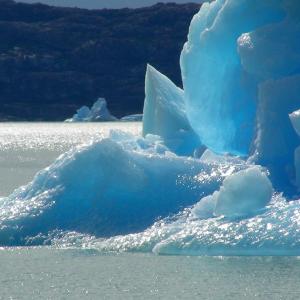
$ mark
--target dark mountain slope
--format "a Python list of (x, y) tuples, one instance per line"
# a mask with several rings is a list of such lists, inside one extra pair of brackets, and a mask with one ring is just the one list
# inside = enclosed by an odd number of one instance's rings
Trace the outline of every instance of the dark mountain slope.
[(149, 8), (112, 10), (88, 10), (69, 8), (57, 8), (39, 4), (31, 5), (18, 3), (8, 0), (2, 0), (0, 6), (0, 119), (35, 120), (62, 120), (73, 114), (75, 109), (84, 104), (90, 105), (97, 97), (106, 97), (112, 112), (118, 116), (142, 111), (144, 96), (144, 78), (147, 61), (180, 85), (179, 55), (187, 34), (189, 24), (192, 17), (199, 9), (199, 5), (193, 4), (180, 5), (172, 4), (158, 4)]

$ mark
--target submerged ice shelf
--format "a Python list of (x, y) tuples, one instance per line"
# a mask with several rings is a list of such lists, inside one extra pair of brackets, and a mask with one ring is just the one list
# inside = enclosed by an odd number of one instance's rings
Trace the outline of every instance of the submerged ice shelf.
[(198, 14), (192, 20), (187, 42), (183, 49), (180, 62), (182, 71), (183, 89), (175, 86), (172, 81), (151, 66), (147, 67), (145, 86), (146, 95), (143, 116), (143, 137), (112, 131), (108, 137), (74, 149), (58, 158), (51, 166), (37, 174), (33, 181), (0, 201), (0, 246), (53, 244), (62, 247), (90, 247), (105, 251), (152, 251), (159, 254), (222, 255), (300, 255), (300, 202), (299, 198), (300, 180), (300, 144), (299, 133), (300, 85), (300, 4), (293, 0), (217, 0), (203, 4)]

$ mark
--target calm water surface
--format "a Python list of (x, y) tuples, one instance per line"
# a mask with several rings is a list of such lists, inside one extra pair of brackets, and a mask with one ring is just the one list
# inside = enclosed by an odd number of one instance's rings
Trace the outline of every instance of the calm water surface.
[[(300, 299), (300, 258), (244, 257), (220, 258), (202, 257), (172, 257), (137, 254), (115, 254), (105, 255), (91, 250), (62, 250), (47, 248), (13, 248), (0, 250), (0, 299), (202, 299)], [(8, 195), (16, 188), (29, 182), (37, 171), (49, 165), (60, 154), (77, 145), (108, 134), (110, 129), (120, 129), (137, 134), (141, 131), (141, 123), (102, 123), (80, 124), (48, 123), (6, 123), (0, 125), (0, 196)]]
[(1, 299), (221, 299), (293, 299), (298, 300), (300, 296), (300, 260), (296, 258), (247, 258), (173, 257), (136, 254), (102, 255), (85, 250), (58, 250), (41, 248), (39, 249), (8, 249), (0, 251), (0, 260), (1, 268), (0, 277)]

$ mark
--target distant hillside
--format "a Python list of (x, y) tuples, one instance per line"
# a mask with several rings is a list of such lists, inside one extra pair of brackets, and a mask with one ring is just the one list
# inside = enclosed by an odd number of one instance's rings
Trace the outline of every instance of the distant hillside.
[(90, 105), (98, 97), (105, 97), (113, 114), (118, 116), (141, 112), (144, 98), (144, 80), (146, 64), (148, 62), (167, 75), (180, 86), (179, 55), (188, 31), (188, 27), (192, 17), (199, 9), (199, 4), (158, 4), (149, 8), (112, 10), (87, 10), (72, 8), (60, 8), (37, 4), (33, 5), (17, 3), (9, 0), (1, 0), (0, 8), (0, 119), (21, 120), (62, 120), (73, 114), (76, 108), (85, 104)]

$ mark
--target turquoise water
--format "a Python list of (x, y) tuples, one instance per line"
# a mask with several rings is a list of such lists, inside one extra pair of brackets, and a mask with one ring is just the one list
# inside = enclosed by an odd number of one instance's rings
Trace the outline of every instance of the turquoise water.
[[(5, 248), (0, 250), (0, 299), (300, 299), (300, 260), (296, 257), (212, 257), (160, 256), (152, 254), (128, 253), (114, 253), (104, 254), (95, 250), (73, 249), (64, 250), (43, 247), (39, 248)], [(16, 188), (29, 182), (37, 171), (47, 166), (60, 154), (75, 146), (106, 135), (111, 128), (124, 130), (136, 134), (140, 132), (142, 125), (136, 123), (74, 124), (50, 123), (9, 123), (0, 125), (0, 196), (8, 195)]]

